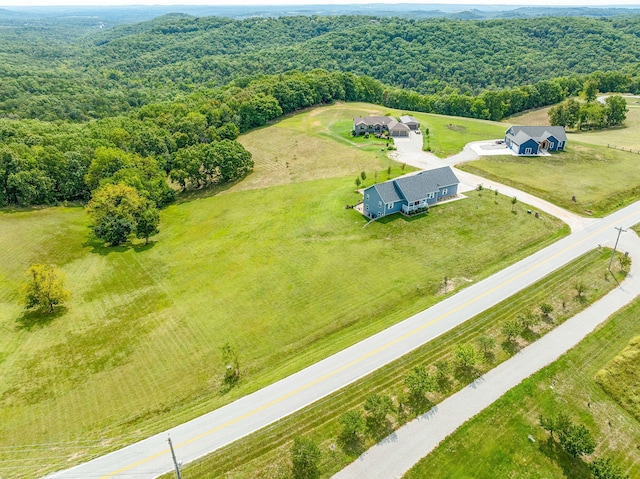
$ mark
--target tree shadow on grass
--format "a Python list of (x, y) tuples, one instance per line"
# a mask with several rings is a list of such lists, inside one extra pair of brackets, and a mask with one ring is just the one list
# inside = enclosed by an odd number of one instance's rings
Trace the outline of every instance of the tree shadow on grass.
[(587, 464), (579, 458), (576, 458), (570, 455), (563, 449), (561, 445), (549, 436), (546, 441), (539, 441), (539, 450), (562, 469), (565, 477), (573, 479), (588, 479), (592, 477)]
[(346, 455), (355, 457), (359, 456), (366, 450), (365, 445), (364, 439), (359, 435), (349, 435), (349, 436), (341, 434), (338, 438), (337, 442), (341, 449)]
[(539, 339), (540, 336), (541, 335), (528, 328), (527, 328), (521, 333), (521, 337), (528, 343), (531, 343)]
[(43, 327), (49, 324), (54, 320), (66, 314), (67, 308), (63, 306), (57, 306), (52, 313), (40, 310), (28, 310), (23, 312), (16, 320), (18, 330), (23, 330), (30, 331), (35, 328)]
[(474, 367), (467, 367), (457, 366), (454, 371), (454, 378), (462, 384), (469, 384), (473, 382), (477, 379), (482, 375), (481, 371)]
[(512, 356), (516, 354), (520, 351), (520, 346), (517, 341), (513, 340), (506, 340), (501, 343), (501, 345), (502, 349), (510, 356)]
[(375, 421), (371, 418), (367, 418), (367, 430), (370, 436), (377, 442), (381, 440), (386, 437), (393, 432), (393, 427), (392, 423), (387, 418), (382, 421)]
[(147, 243), (143, 242), (134, 244), (135, 243), (128, 242), (115, 246), (108, 245), (102, 240), (91, 233), (83, 245), (83, 247), (91, 249), (91, 253), (98, 254), (102, 256), (106, 256), (113, 253), (122, 253), (131, 250), (137, 253), (144, 252), (153, 248), (156, 244), (156, 242), (151, 240)]

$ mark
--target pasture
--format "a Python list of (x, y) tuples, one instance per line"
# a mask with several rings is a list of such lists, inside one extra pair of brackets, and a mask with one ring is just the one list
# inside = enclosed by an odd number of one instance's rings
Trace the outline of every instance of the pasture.
[[(293, 439), (297, 436), (311, 437), (318, 443), (322, 452), (321, 461), (322, 477), (329, 477), (357, 457), (358, 453), (371, 446), (391, 432), (387, 429), (381, 434), (371, 431), (365, 435), (359, 447), (353, 450), (342, 447), (339, 437), (341, 431), (340, 416), (348, 411), (362, 411), (365, 398), (372, 394), (387, 395), (393, 399), (394, 410), (389, 416), (389, 429), (398, 427), (455, 392), (472, 380), (516, 353), (520, 348), (533, 341), (580, 311), (615, 287), (617, 283), (608, 275), (604, 275), (610, 256), (610, 249), (591, 251), (533, 285), (359, 381), (285, 419), (187, 466), (184, 476), (194, 479), (213, 477), (256, 478), (286, 478), (289, 466), (289, 453)], [(429, 401), (416, 407), (409, 398), (403, 379), (417, 366), (424, 366), (435, 376), (434, 364), (447, 363), (451, 369), (448, 377), (439, 381), (438, 390), (427, 394)], [(503, 325), (519, 314), (540, 314), (539, 306), (544, 302), (551, 304), (554, 309), (550, 318), (543, 320), (512, 343), (506, 339), (502, 331)], [(457, 344), (466, 343), (478, 347), (478, 338), (491, 336), (496, 343), (484, 353), (470, 374), (458, 370), (454, 365), (454, 351)], [(577, 300), (574, 285), (581, 280), (588, 286), (588, 292), (582, 300)], [(615, 268), (619, 279), (624, 276)], [(173, 475), (167, 474), (163, 478), (168, 479)], [(427, 473), (420, 477), (432, 477)]]
[[(204, 413), (274, 381), (378, 331), (438, 301), (442, 277), (456, 278), (459, 286), (478, 280), (568, 233), (559, 221), (545, 216), (539, 221), (528, 214), (511, 214), (508, 198), (482, 195), (434, 208), (430, 215), (413, 218), (392, 217), (363, 228), (364, 218), (343, 206), (358, 201), (351, 177), (302, 182), (223, 194), (175, 204), (162, 211), (161, 231), (148, 246), (136, 244), (106, 249), (91, 233), (83, 208), (55, 208), (0, 212), (0, 377), (0, 457), (11, 478), (31, 477), (87, 459)], [(71, 299), (52, 316), (23, 312), (19, 290), (28, 266), (34, 263), (54, 263), (64, 272)], [(222, 385), (221, 347), (228, 342), (239, 355), (241, 376), (238, 386), (230, 390)]]

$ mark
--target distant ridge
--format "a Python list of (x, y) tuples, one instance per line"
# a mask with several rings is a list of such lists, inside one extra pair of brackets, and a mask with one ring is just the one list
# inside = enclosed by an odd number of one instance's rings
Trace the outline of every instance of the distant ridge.
[(121, 24), (127, 24), (146, 21), (171, 13), (181, 13), (200, 17), (207, 16), (217, 16), (238, 19), (254, 17), (362, 15), (385, 17), (396, 17), (422, 19), (431, 18), (447, 18), (465, 20), (474, 20), (508, 18), (528, 18), (544, 16), (568, 16), (609, 17), (623, 15), (640, 15), (640, 5), (572, 7), (460, 4), (379, 4), (347, 5), (325, 5), (319, 4), (298, 6), (286, 5), (223, 6), (190, 5), (106, 6), (5, 7), (0, 9), (0, 24), (6, 25), (15, 22), (54, 20), (58, 22), (73, 17), (77, 24), (77, 17), (86, 17), (101, 22), (110, 27)]

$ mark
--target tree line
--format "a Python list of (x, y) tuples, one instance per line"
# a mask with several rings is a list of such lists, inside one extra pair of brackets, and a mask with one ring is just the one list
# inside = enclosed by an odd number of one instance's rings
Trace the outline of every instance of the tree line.
[[(168, 178), (181, 188), (199, 188), (215, 183), (237, 180), (250, 172), (253, 164), (249, 153), (235, 140), (240, 133), (262, 126), (286, 113), (338, 100), (371, 102), (398, 109), (497, 120), (520, 111), (557, 103), (582, 91), (586, 85), (594, 85), (598, 91), (632, 91), (640, 85), (637, 78), (617, 72), (596, 72), (587, 76), (562, 77), (499, 91), (488, 91), (476, 96), (454, 93), (430, 95), (387, 86), (371, 77), (321, 70), (258, 77), (250, 81), (235, 81), (224, 87), (200, 91), (178, 100), (145, 105), (128, 114), (82, 124), (0, 119), (0, 205), (54, 204), (64, 201), (88, 201), (93, 191), (106, 183), (122, 183), (135, 188), (159, 208), (174, 200), (175, 191), (166, 183)], [(616, 104), (615, 96), (606, 100), (611, 112)], [(605, 117), (611, 123), (617, 117), (611, 113)]]

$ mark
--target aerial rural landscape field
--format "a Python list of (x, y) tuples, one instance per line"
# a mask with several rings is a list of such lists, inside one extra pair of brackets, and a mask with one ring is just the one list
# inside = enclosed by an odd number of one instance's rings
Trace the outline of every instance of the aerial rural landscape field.
[[(529, 9), (478, 12), (487, 17), (468, 19), (446, 8), (434, 19), (425, 5), (408, 15), (392, 5), (367, 15), (326, 6), (318, 13), (236, 9), (129, 7), (99, 10), (0, 9), (0, 86), (0, 478), (142, 477), (223, 478), (473, 477), (640, 478), (639, 336), (640, 250), (640, 72), (636, 54), (640, 13), (633, 9), (568, 9), (543, 19)], [(449, 412), (448, 402), (493, 388), (503, 391), (474, 412)], [(404, 456), (404, 432), (417, 425), (435, 438), (433, 445)], [(497, 372), (527, 358), (541, 365), (502, 384)], [(430, 420), (452, 424), (450, 433), (430, 431)], [(384, 54), (390, 41), (404, 47), (394, 58)], [(437, 183), (446, 169), (456, 183)], [(523, 126), (519, 137), (506, 131), (513, 125)], [(455, 36), (455, 42), (441, 44), (438, 36)]]

